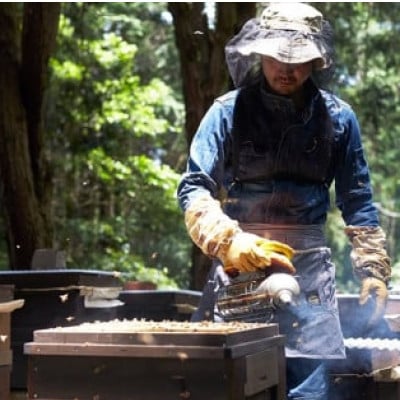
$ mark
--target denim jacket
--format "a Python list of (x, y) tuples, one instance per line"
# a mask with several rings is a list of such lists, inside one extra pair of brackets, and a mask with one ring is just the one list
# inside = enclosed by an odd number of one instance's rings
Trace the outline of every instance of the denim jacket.
[[(313, 224), (324, 224), (330, 205), (329, 188), (334, 181), (336, 205), (341, 211), (345, 225), (366, 226), (378, 226), (377, 212), (372, 202), (372, 192), (368, 167), (364, 156), (359, 125), (356, 115), (349, 105), (331, 93), (318, 89), (309, 80), (308, 85), (312, 87), (312, 95), (307, 106), (299, 117), (302, 122), (296, 124), (305, 126), (316, 118), (315, 105), (322, 97), (331, 120), (333, 131), (333, 150), (334, 154), (328, 176), (323, 182), (301, 180), (284, 176), (243, 182), (237, 179), (234, 163), (232, 159), (234, 151), (233, 125), (235, 105), (241, 88), (231, 91), (216, 99), (202, 120), (192, 142), (186, 171), (183, 175), (177, 191), (180, 206), (184, 211), (192, 199), (206, 192), (217, 198), (221, 192), (225, 194), (224, 209), (226, 214), (242, 223), (275, 223), (308, 225)], [(273, 108), (273, 112), (281, 116), (280, 121), (274, 122), (282, 131), (291, 129), (291, 125), (279, 127), (279, 123), (288, 125), (286, 116), (294, 113), (294, 106), (290, 100), (263, 91), (263, 102), (265, 107)], [(283, 193), (290, 194), (290, 201), (284, 204), (288, 197), (278, 197)], [(240, 165), (240, 169), (246, 169), (246, 165)], [(276, 209), (277, 204), (283, 205), (280, 209)], [(297, 151), (293, 147), (292, 154)]]
[[(367, 226), (378, 226), (377, 212), (372, 202), (372, 193), (368, 168), (363, 152), (358, 121), (350, 106), (332, 94), (318, 89), (309, 80), (308, 105), (298, 114), (290, 100), (267, 93), (261, 85), (262, 96), (250, 97), (250, 103), (241, 103), (241, 89), (234, 90), (218, 98), (205, 115), (192, 142), (187, 169), (178, 188), (178, 199), (184, 211), (193, 199), (207, 193), (218, 199), (224, 193), (223, 207), (227, 215), (237, 220), (244, 229), (262, 236), (288, 243), (298, 251), (293, 262), (297, 270), (302, 298), (301, 303), (290, 312), (277, 313), (280, 330), (287, 336), (286, 351), (287, 357), (328, 358), (344, 358), (344, 344), (339, 321), (335, 289), (335, 268), (330, 259), (330, 250), (320, 243), (324, 235), (317, 235), (314, 240), (296, 229), (309, 231), (324, 224), (330, 204), (329, 188), (334, 181), (336, 201), (346, 225)], [(218, 260), (214, 260), (195, 318), (219, 318), (214, 312), (216, 295), (220, 287), (229, 283), (229, 279), (223, 272)], [(244, 116), (235, 106), (244, 104), (245, 109)], [(325, 112), (329, 125), (324, 125), (321, 116)], [(270, 135), (259, 140), (258, 135)]]

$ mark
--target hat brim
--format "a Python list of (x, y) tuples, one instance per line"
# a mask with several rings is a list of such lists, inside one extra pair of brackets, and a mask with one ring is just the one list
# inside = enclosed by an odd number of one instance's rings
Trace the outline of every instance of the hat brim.
[(284, 37), (276, 37), (272, 38), (260, 38), (238, 48), (239, 53), (244, 56), (248, 56), (255, 54), (271, 57), (283, 63), (294, 64), (306, 63), (312, 61), (315, 69), (320, 69), (327, 68), (329, 65), (320, 50), (312, 40), (305, 38), (298, 38), (292, 39)]

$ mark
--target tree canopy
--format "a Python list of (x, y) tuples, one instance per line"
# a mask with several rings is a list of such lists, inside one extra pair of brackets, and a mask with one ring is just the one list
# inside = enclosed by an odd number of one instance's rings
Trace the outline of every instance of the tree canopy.
[[(65, 251), (68, 267), (129, 273), (139, 279), (153, 280), (161, 287), (200, 288), (202, 277), (192, 278), (201, 261), (192, 254), (193, 248), (185, 229), (175, 192), (180, 175), (184, 171), (188, 145), (202, 116), (215, 97), (229, 89), (230, 81), (224, 62), (224, 44), (247, 19), (259, 12), (262, 3), (217, 3), (211, 9), (208, 3), (6, 3), (0, 6), (0, 20), (2, 24), (0, 70), (3, 87), (0, 105), (0, 173), (3, 240), (0, 244), (0, 269), (28, 269), (33, 252), (37, 248), (52, 247)], [(399, 52), (400, 3), (330, 3), (318, 3), (318, 7), (334, 27), (336, 48), (336, 72), (329, 88), (351, 104), (358, 115), (371, 172), (375, 198), (381, 212), (382, 226), (387, 231), (393, 264), (397, 263), (400, 246), (398, 242), (399, 178), (396, 173), (400, 150)], [(343, 233), (343, 223), (337, 210), (332, 206), (327, 230), (342, 290), (355, 290), (348, 256), (349, 245)]]

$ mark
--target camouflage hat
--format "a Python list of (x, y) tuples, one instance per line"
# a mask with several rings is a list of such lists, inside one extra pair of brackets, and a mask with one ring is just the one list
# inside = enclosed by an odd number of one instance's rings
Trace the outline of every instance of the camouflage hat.
[(329, 66), (329, 62), (324, 54), (324, 50), (315, 38), (322, 32), (323, 17), (321, 13), (311, 6), (301, 3), (273, 3), (263, 11), (259, 20), (259, 34), (255, 37), (253, 41), (249, 41), (237, 49), (243, 56), (248, 56), (254, 54), (269, 56), (281, 62), (295, 64), (313, 61), (313, 65), (315, 69), (322, 69)]
[(290, 38), (282, 37), (280, 38), (276, 38), (262, 39), (239, 50), (244, 55), (257, 54), (271, 57), (283, 63), (294, 64), (306, 63), (312, 61), (314, 69), (321, 69), (327, 66), (323, 56), (320, 50), (313, 42), (308, 39), (300, 37), (296, 38)]
[(311, 6), (301, 3), (296, 3), (292, 4), (288, 3), (273, 3), (262, 12), (260, 19), (260, 27), (266, 29), (299, 31), (305, 33), (321, 33), (323, 17), (321, 13)]
[(254, 71), (259, 70), (260, 62), (260, 55), (269, 56), (281, 62), (295, 64), (313, 61), (313, 74), (323, 75), (329, 78), (334, 70), (334, 53), (333, 32), (328, 21), (324, 20), (322, 14), (312, 6), (301, 3), (271, 3), (263, 12), (260, 17), (248, 20), (237, 34), (230, 39), (225, 47), (226, 62), (234, 85), (238, 87), (245, 83)]

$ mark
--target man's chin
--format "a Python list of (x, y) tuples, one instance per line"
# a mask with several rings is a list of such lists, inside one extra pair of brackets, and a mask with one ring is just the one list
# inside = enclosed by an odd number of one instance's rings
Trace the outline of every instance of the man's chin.
[(280, 86), (276, 88), (275, 91), (278, 95), (288, 96), (291, 95), (297, 91), (292, 87), (282, 87)]

